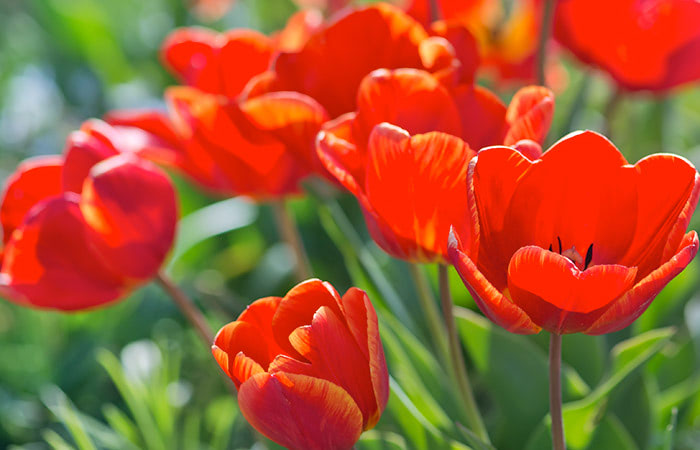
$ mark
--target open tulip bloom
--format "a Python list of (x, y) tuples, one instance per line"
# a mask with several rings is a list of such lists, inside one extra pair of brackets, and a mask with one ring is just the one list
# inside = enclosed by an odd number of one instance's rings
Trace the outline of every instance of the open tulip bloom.
[(253, 302), (236, 320), (223, 327), (216, 336), (212, 349), (213, 354), (222, 369), (234, 382), (238, 390), (239, 408), (248, 421), (264, 435), (286, 447), (299, 450), (351, 449), (363, 431), (374, 427), (387, 404), (389, 392), (389, 379), (374, 309), (364, 291), (352, 287), (341, 297), (329, 283), (311, 279), (297, 285), (283, 297), (267, 297)]

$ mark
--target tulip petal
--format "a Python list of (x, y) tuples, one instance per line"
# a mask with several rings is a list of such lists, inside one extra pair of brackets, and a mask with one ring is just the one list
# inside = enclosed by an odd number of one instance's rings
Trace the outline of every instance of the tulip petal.
[(638, 280), (644, 277), (663, 263), (664, 249), (668, 246), (674, 255), (684, 234), (697, 201), (700, 178), (692, 164), (683, 158), (675, 155), (660, 154), (648, 156), (639, 161), (634, 167), (637, 173), (638, 207), (637, 227), (632, 243), (621, 260), (621, 264), (639, 266)]
[(349, 113), (340, 116), (336, 119), (325, 124), (317, 135), (316, 148), (319, 159), (328, 172), (334, 176), (348, 191), (357, 196), (360, 192), (360, 186), (364, 186), (365, 152), (356, 145), (352, 137), (352, 127), (356, 113)]
[(480, 62), (480, 57), (477, 40), (469, 30), (467, 25), (462, 22), (441, 20), (431, 23), (431, 32), (448, 40), (455, 50), (455, 54), (461, 65), (459, 72), (459, 83), (474, 84), (475, 73), (479, 66)]
[(554, 112), (554, 94), (547, 88), (540, 86), (529, 86), (520, 89), (513, 98), (506, 112), (506, 121), (509, 127), (504, 140), (505, 145), (510, 146), (523, 139), (528, 139), (540, 143), (544, 142), (550, 127)]
[(238, 398), (239, 406), (243, 415), (253, 427), (272, 440), (292, 450), (323, 450), (327, 449), (350, 450), (362, 433), (362, 414), (350, 395), (340, 387), (326, 380), (296, 374), (284, 373), (269, 374), (263, 373), (254, 376), (240, 386)]
[(497, 96), (490, 91), (479, 86), (461, 85), (453, 91), (454, 100), (459, 110), (462, 123), (462, 138), (472, 148), (478, 150), (487, 146), (502, 144), (506, 131), (506, 107)]
[(461, 127), (459, 113), (448, 91), (428, 72), (414, 69), (399, 69), (391, 71), (384, 69), (374, 71), (364, 78), (358, 90), (357, 103), (357, 119), (354, 125), (357, 132), (355, 137), (359, 143), (366, 143), (374, 126), (386, 122), (404, 129), (411, 135), (436, 131), (459, 136), (461, 132)]
[(369, 363), (371, 380), (380, 415), (387, 404), (390, 390), (389, 385), (389, 378), (383, 349), (379, 333), (378, 320), (376, 313), (365, 291), (352, 287), (343, 295), (342, 300), (348, 327), (364, 356)]
[(548, 331), (558, 334), (578, 332), (584, 330), (604, 312), (604, 308), (623, 294), (633, 286), (637, 269), (618, 265), (597, 265), (582, 271), (568, 258), (557, 253), (534, 246), (527, 246), (517, 251), (513, 256), (508, 268), (508, 286), (513, 302), (523, 309), (534, 322)]
[(470, 164), (467, 177), (467, 193), (468, 197), (471, 237), (468, 248), (469, 253), (478, 266), (481, 273), (499, 290), (507, 288), (506, 268), (514, 251), (511, 246), (509, 232), (507, 228), (506, 215), (510, 202), (519, 180), (531, 166), (531, 162), (520, 153), (509, 147), (489, 147), (480, 151)]
[(37, 307), (64, 310), (76, 310), (92, 308), (115, 300), (124, 293), (123, 280), (104, 266), (94, 252), (87, 226), (79, 207), (77, 195), (70, 193), (63, 196), (50, 197), (37, 204), (27, 216), (21, 226), (14, 231), (5, 249), (0, 280), (0, 285), (9, 298), (15, 301)]
[(244, 382), (253, 374), (266, 369), (274, 357), (267, 347), (265, 339), (261, 339), (261, 332), (260, 328), (248, 322), (239, 321), (231, 322), (220, 329), (215, 338), (212, 347), (212, 352), (219, 365), (235, 383), (237, 387)]
[(292, 288), (280, 302), (272, 321), (272, 327), (275, 339), (281, 348), (289, 355), (303, 359), (303, 357), (292, 345), (289, 338), (293, 331), (302, 326), (310, 324), (315, 313), (321, 306), (327, 306), (341, 317), (343, 316), (340, 296), (330, 284), (316, 279), (311, 279), (298, 284)]
[(78, 193), (82, 192), (83, 184), (89, 173), (92, 166), (105, 159), (120, 153), (115, 144), (117, 140), (116, 131), (104, 122), (97, 120), (90, 120), (83, 124), (80, 130), (69, 134), (65, 151), (65, 159), (62, 176), (62, 182), (64, 190)]
[(273, 360), (279, 354), (283, 352), (274, 338), (272, 326), (272, 321), (281, 301), (281, 297), (265, 297), (257, 300), (248, 306), (240, 315), (237, 320), (250, 323), (258, 328), (259, 332), (259, 339), (264, 339), (268, 349), (268, 360)]
[(529, 245), (547, 248), (552, 245), (556, 248), (560, 241), (563, 250), (575, 248), (582, 256), (592, 244), (592, 265), (621, 263), (626, 266), (635, 266), (622, 260), (632, 241), (637, 223), (638, 193), (635, 168), (627, 164), (621, 153), (604, 136), (588, 131), (571, 134), (555, 144), (536, 161), (520, 179), (513, 193), (505, 218), (505, 223), (514, 225), (508, 228), (508, 236), (504, 237), (510, 246), (507, 253), (511, 255), (520, 248)]
[(492, 321), (510, 332), (518, 334), (536, 334), (542, 329), (533, 322), (521, 308), (499, 292), (481, 272), (463, 250), (459, 238), (455, 233), (450, 233), (448, 251), (450, 260), (459, 274), (480, 310)]
[[(408, 259), (424, 262), (446, 259), (446, 242), (451, 224), (460, 231), (467, 228), (467, 200), (464, 185), (468, 163), (475, 154), (461, 139), (443, 133), (435, 132), (409, 137), (400, 129), (387, 124), (376, 126), (369, 139), (366, 186), (366, 196), (373, 210), (390, 229), (385, 231), (413, 243)], [(408, 203), (396, 203), (398, 198), (409, 199)]]
[(0, 209), (0, 220), (3, 230), (3, 242), (7, 244), (14, 230), (21, 225), (28, 213), (37, 203), (46, 198), (60, 194), (62, 190), (61, 186), (62, 158), (57, 156), (43, 156), (26, 160), (20, 164), (14, 173), (7, 179)]
[(686, 234), (680, 245), (678, 252), (665, 263), (650, 273), (610, 306), (600, 317), (583, 332), (587, 334), (596, 335), (615, 332), (626, 327), (636, 320), (647, 308), (664, 287), (691, 262), (697, 253), (699, 244), (697, 234), (694, 230)]
[(152, 277), (159, 268), (173, 243), (177, 218), (177, 207), (174, 189), (168, 177), (154, 165), (129, 154), (123, 154), (103, 161), (93, 167), (84, 185), (80, 206), (91, 233), (98, 254), (109, 267), (129, 279), (144, 280)]
[(386, 4), (377, 4), (346, 14), (309, 39), (304, 48), (297, 52), (280, 54), (275, 61), (275, 70), (286, 89), (309, 95), (319, 101), (327, 110), (332, 117), (355, 110), (355, 98), (358, 87), (363, 77), (373, 70), (381, 68), (423, 67), (418, 50), (420, 42), (429, 38), (423, 27), (397, 8)]

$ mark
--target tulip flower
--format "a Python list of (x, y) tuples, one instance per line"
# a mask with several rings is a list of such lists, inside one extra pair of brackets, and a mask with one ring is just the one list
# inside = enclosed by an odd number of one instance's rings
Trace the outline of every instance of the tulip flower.
[(238, 403), (242, 413), (253, 427), (272, 440), (291, 449), (351, 449), (363, 431), (374, 427), (387, 404), (389, 392), (388, 374), (379, 333), (376, 313), (365, 292), (353, 287), (341, 297), (329, 283), (312, 278), (297, 285), (283, 297), (267, 297), (253, 302), (236, 320), (223, 327), (216, 336), (212, 349), (213, 355), (223, 370), (234, 382), (238, 390)]
[(584, 63), (600, 68), (609, 74), (619, 86), (628, 90), (640, 90), (663, 91), (700, 79), (700, 25), (700, 3), (695, 0), (655, 0), (651, 1), (623, 0), (612, 2), (600, 0), (560, 0), (557, 4), (554, 23), (554, 35), (558, 42), (569, 50)]
[(373, 70), (381, 68), (420, 68), (448, 78), (460, 70), (454, 48), (443, 38), (429, 36), (425, 29), (417, 22), (397, 8), (383, 3), (378, 3), (343, 15), (312, 35), (303, 47), (295, 52), (282, 52), (277, 56), (271, 76), (262, 87), (250, 87), (253, 92), (261, 92), (286, 90), (300, 92), (317, 100), (328, 112), (331, 118), (355, 110), (356, 93), (362, 78)]
[(614, 332), (631, 324), (648, 306), (665, 285), (687, 266), (699, 249), (696, 231), (685, 233), (700, 193), (700, 177), (692, 164), (678, 156), (667, 154), (651, 155), (630, 166), (612, 143), (600, 135), (590, 131), (571, 134), (555, 144), (536, 161), (530, 161), (512, 147), (484, 148), (470, 164), (467, 183), (469, 209), (464, 213), (471, 221), (470, 234), (452, 233), (449, 245), (449, 256), (482, 312), (495, 323), (514, 333), (538, 333), (542, 328), (556, 335), (579, 332), (593, 335)]
[[(528, 87), (517, 93), (507, 109), (497, 97), (485, 89), (469, 85), (459, 85), (450, 91), (428, 72), (412, 69), (377, 70), (364, 79), (358, 92), (358, 110), (326, 124), (317, 141), (319, 156), (326, 167), (360, 202), (372, 237), (387, 253), (398, 258), (416, 262), (447, 261), (447, 237), (451, 223), (463, 231), (468, 229), (468, 218), (461, 212), (467, 203), (466, 191), (463, 186), (469, 161), (482, 146), (498, 144), (514, 145), (535, 160), (541, 153), (539, 145), (546, 135), (553, 111), (553, 95), (544, 87)], [(409, 205), (396, 203), (396, 198), (411, 198)]]
[(39, 157), (25, 161), (8, 180), (0, 208), (4, 247), (0, 272), (0, 290), (8, 299), (30, 307), (70, 310), (88, 309), (116, 300), (155, 275), (173, 243), (177, 213), (174, 190), (167, 176), (156, 167), (121, 147), (128, 140), (103, 123), (91, 122), (69, 138), (66, 157)]

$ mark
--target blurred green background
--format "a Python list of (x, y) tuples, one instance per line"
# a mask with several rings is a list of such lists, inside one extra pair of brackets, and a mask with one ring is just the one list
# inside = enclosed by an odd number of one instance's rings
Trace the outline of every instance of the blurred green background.
[[(148, 285), (113, 306), (92, 312), (73, 314), (35, 311), (0, 301), (0, 449), (104, 448), (195, 449), (274, 447), (251, 431), (240, 416), (208, 350), (157, 286)], [(108, 109), (159, 106), (164, 87), (175, 82), (159, 64), (158, 51), (162, 39), (175, 27), (202, 24), (221, 30), (243, 26), (270, 32), (281, 28), (296, 6), (289, 0), (238, 0), (229, 12), (214, 22), (203, 23), (190, 12), (182, 0), (0, 0), (0, 175), (4, 180), (25, 157), (61, 152), (66, 136), (88, 118), (102, 116)], [(564, 357), (567, 367), (565, 399), (579, 401), (565, 420), (581, 429), (578, 448), (700, 449), (700, 288), (696, 261), (658, 297), (648, 312), (629, 329), (605, 337), (565, 336)], [(354, 284), (368, 289), (382, 316), (382, 331), (394, 389), (389, 408), (376, 431), (365, 435), (360, 448), (479, 448), (467, 432), (454, 424), (456, 405), (442, 384), (444, 373), (432, 354), (406, 264), (391, 260), (368, 240), (360, 212), (352, 198), (321, 204), (304, 197), (291, 202), (316, 276), (333, 284), (341, 293)], [(174, 279), (200, 304), (215, 329), (234, 319), (252, 300), (269, 295), (282, 295), (294, 284), (289, 250), (279, 242), (270, 209), (241, 199), (211, 199), (176, 176), (183, 218), (177, 243), (168, 267)], [(542, 448), (546, 397), (546, 336), (510, 336), (467, 310), (461, 310), (459, 319), (479, 401), (498, 449)], [(659, 151), (679, 153), (700, 164), (700, 87), (689, 87), (664, 99), (641, 95), (624, 99), (612, 123), (611, 138), (631, 161)], [(565, 58), (569, 82), (566, 91), (557, 94), (557, 112), (549, 139), (557, 139), (573, 129), (603, 129), (603, 112), (612, 89), (604, 77)], [(457, 304), (473, 309), (473, 303), (453, 272), (453, 294)], [(395, 319), (397, 298), (406, 308), (409, 322)], [(360, 245), (347, 245), (348, 231), (360, 233)], [(425, 272), (435, 285), (434, 267)], [(700, 224), (696, 214), (691, 229)]]

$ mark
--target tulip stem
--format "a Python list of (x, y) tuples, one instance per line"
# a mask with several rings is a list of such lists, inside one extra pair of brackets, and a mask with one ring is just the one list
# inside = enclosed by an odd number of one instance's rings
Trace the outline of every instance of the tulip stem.
[(311, 273), (310, 264), (302, 242), (300, 234), (288, 207), (287, 203), (283, 200), (278, 200), (271, 203), (278, 229), (280, 235), (293, 252), (295, 261), (294, 268), (297, 281), (302, 281), (311, 278)]
[(546, 59), (546, 50), (552, 29), (553, 24), (554, 0), (545, 0), (542, 13), (542, 19), (537, 54), (537, 83), (542, 86), (546, 85), (545, 67)]
[(409, 268), (417, 290), (417, 295), (421, 305), (422, 312), (424, 313), (428, 323), (428, 330), (433, 339), (433, 342), (443, 363), (450, 364), (451, 360), (449, 357), (449, 353), (446, 334), (440, 316), (439, 308), (437, 307), (436, 300), (425, 276), (418, 264), (408, 263)]
[(609, 99), (606, 105), (603, 113), (604, 117), (603, 129), (603, 133), (608, 139), (612, 139), (612, 125), (618, 109), (623, 97), (623, 92), (618, 86), (612, 94)]
[(170, 297), (186, 318), (197, 331), (202, 339), (208, 347), (212, 345), (214, 340), (214, 336), (202, 313), (195, 307), (193, 302), (164, 272), (160, 271), (155, 278), (157, 282)]
[(454, 373), (468, 418), (470, 427), (475, 433), (479, 437), (486, 442), (489, 442), (488, 434), (474, 397), (457, 329), (453, 308), (453, 303), (449, 286), (449, 279), (448, 266), (439, 263), (438, 268), (438, 274), (440, 294), (443, 317), (449, 340), (449, 349)]
[(552, 442), (553, 450), (566, 450), (566, 446), (564, 436), (562, 412), (561, 372), (561, 335), (552, 333), (550, 337), (549, 362), (550, 390), (550, 405), (551, 427)]

